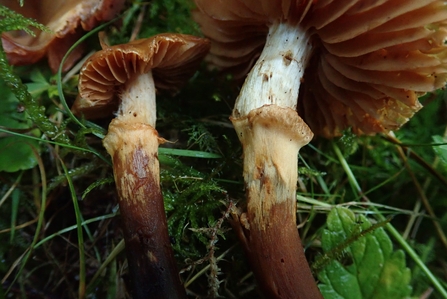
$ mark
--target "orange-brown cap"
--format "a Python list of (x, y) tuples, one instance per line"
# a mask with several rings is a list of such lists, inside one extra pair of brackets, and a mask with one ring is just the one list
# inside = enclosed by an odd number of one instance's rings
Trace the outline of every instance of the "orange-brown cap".
[(447, 37), (447, 3), (439, 0), (403, 0), (389, 1), (338, 0), (316, 1), (305, 0), (259, 1), (257, 5), (254, 0), (195, 0), (198, 10), (192, 14), (212, 43), (209, 60), (220, 69), (228, 70), (241, 77), (248, 71), (264, 45), (269, 25), (275, 22), (288, 22), (305, 29), (312, 35), (313, 54), (305, 72), (299, 95), (298, 112), (315, 133), (328, 137), (340, 135), (343, 130), (349, 127), (357, 134), (369, 134), (397, 129), (422, 107), (417, 98), (425, 93), (444, 86), (447, 79), (447, 48), (445, 44)]
[[(35, 31), (36, 37), (31, 36), (22, 32), (6, 32), (2, 34), (2, 43), (10, 63), (14, 65), (20, 65), (33, 64), (47, 55), (49, 64), (54, 73), (56, 72), (65, 53), (82, 35), (86, 31), (91, 30), (101, 22), (110, 20), (120, 12), (124, 5), (125, 0), (76, 0), (54, 1), (50, 0), (26, 1), (23, 7), (19, 6), (18, 1), (4, 0), (0, 0), (0, 5), (3, 5), (24, 15), (25, 17), (32, 18), (48, 27), (52, 32), (45, 32)], [(82, 49), (78, 47), (72, 54), (66, 62), (63, 69), (66, 70), (81, 56)]]
[(71, 110), (76, 114), (83, 114), (88, 118), (96, 118), (106, 116), (116, 109), (119, 103), (120, 87), (131, 77), (152, 71), (156, 88), (177, 91), (187, 79), (194, 74), (204, 56), (208, 53), (210, 45), (209, 40), (189, 35), (169, 33), (165, 33), (148, 38), (136, 40), (125, 44), (110, 46), (102, 44), (104, 49), (91, 56), (85, 63), (81, 69), (78, 88), (80, 93)]

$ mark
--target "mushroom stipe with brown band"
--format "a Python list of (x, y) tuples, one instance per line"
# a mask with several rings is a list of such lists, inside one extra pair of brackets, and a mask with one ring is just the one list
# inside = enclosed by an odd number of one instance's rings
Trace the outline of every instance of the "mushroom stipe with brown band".
[[(233, 222), (261, 288), (269, 298), (307, 299), (322, 298), (307, 264), (296, 226), (297, 155), (299, 151), (312, 137), (312, 133), (326, 137), (340, 136), (345, 129), (350, 128), (357, 134), (373, 134), (398, 129), (422, 107), (417, 98), (426, 93), (442, 87), (447, 80), (447, 3), (437, 0), (378, 0), (374, 1), (346, 0), (313, 1), (309, 0), (195, 0), (198, 9), (192, 13), (205, 35), (211, 40), (211, 50), (207, 60), (217, 68), (231, 73), (237, 78), (246, 78), (235, 104), (231, 118), (243, 147), (244, 157), (244, 175), (247, 197), (247, 212), (235, 218)], [(296, 130), (289, 122), (295, 122), (307, 135), (296, 135), (286, 130)], [(276, 120), (266, 124), (268, 119)]]
[(122, 45), (108, 46), (102, 42), (103, 49), (89, 58), (81, 69), (79, 81), (79, 95), (72, 107), (73, 113), (91, 118), (103, 117), (115, 111), (116, 116), (111, 122), (103, 144), (112, 158), (116, 185), (118, 193), (121, 218), (129, 267), (131, 292), (134, 299), (143, 298), (165, 299), (186, 298), (186, 294), (179, 276), (170, 242), (159, 179), (158, 145), (164, 142), (155, 129), (156, 117), (155, 88), (177, 90), (193, 74), (209, 49), (209, 44), (207, 40), (188, 35), (176, 34), (160, 34), (149, 38), (137, 40)]

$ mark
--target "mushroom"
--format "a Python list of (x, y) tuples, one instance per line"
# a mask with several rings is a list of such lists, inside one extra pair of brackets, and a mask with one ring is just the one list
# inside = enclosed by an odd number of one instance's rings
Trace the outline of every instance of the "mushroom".
[(115, 118), (111, 122), (103, 144), (112, 158), (115, 181), (119, 199), (120, 212), (124, 235), (133, 298), (186, 298), (185, 291), (180, 281), (168, 233), (163, 200), (159, 182), (158, 145), (164, 142), (155, 129), (156, 117), (156, 88), (175, 90), (194, 73), (209, 49), (209, 40), (188, 35), (176, 34), (160, 34), (149, 38), (136, 40), (125, 44), (110, 46), (102, 44), (103, 49), (90, 57), (82, 67), (79, 77), (79, 95), (71, 110), (78, 115), (83, 114), (88, 117), (98, 117), (106, 115), (118, 107)]
[(283, 1), (263, 0), (195, 0), (197, 7), (193, 15), (204, 33), (211, 41), (209, 61), (220, 69), (232, 72), (236, 78), (242, 78), (250, 68), (230, 118), (242, 144), (244, 157), (243, 171), (247, 195), (247, 212), (239, 216), (236, 227), (258, 281), (270, 298), (321, 298), (306, 261), (296, 226), (296, 205), (297, 159), (299, 150), (313, 138), (313, 133), (327, 137), (340, 136), (343, 130), (350, 127), (356, 134), (371, 134), (396, 130), (421, 108), (418, 97), (443, 86), (447, 78), (447, 59), (446, 35), (447, 6), (444, 1), (434, 0), (415, 1), (409, 0), (331, 0), (315, 1), (309, 0)]
[[(30, 1), (26, 1), (22, 8), (17, 1), (5, 0), (0, 0), (0, 5), (4, 5), (9, 8), (29, 18), (35, 19), (40, 23), (46, 25), (52, 32), (46, 32), (36, 31), (34, 37), (27, 34), (22, 31), (2, 32), (2, 40), (3, 46), (10, 64), (15, 65), (25, 65), (32, 64), (47, 56), (50, 68), (55, 73), (58, 69), (63, 57), (70, 47), (87, 31), (91, 30), (101, 22), (110, 20), (116, 16), (124, 6), (125, 0), (102, 0), (98, 1), (90, 0), (78, 0), (56, 1), (48, 0)], [(82, 47), (77, 47), (68, 58), (64, 66), (64, 71), (69, 69), (80, 57), (82, 53)]]

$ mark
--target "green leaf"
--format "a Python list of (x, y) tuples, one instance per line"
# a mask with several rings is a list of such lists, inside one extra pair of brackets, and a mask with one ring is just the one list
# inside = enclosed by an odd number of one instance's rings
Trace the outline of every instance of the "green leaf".
[(39, 69), (36, 68), (31, 71), (30, 75), (30, 79), (32, 82), (24, 84), (27, 86), (28, 91), (32, 96), (33, 98), (37, 98), (44, 92), (49, 90), (52, 86), (47, 80)]
[(36, 68), (35, 68), (31, 70), (30, 75), (30, 80), (36, 83), (44, 83), (49, 84), (46, 78), (42, 73), (40, 69)]
[(20, 108), (20, 103), (11, 91), (7, 87), (5, 83), (0, 80), (0, 93), (2, 96), (0, 108), (0, 126), (12, 129), (26, 129), (30, 127), (31, 123), (26, 117), (25, 113), (19, 112)]
[(25, 84), (27, 87), (30, 94), (35, 98), (39, 97), (42, 93), (48, 90), (48, 89), (52, 86), (46, 83), (42, 83), (38, 82), (39, 83), (27, 83)]
[(437, 155), (439, 157), (442, 164), (447, 171), (447, 138), (437, 135), (434, 136), (432, 136), (433, 142), (439, 144), (444, 143), (444, 145), (433, 146), (433, 149)]
[[(29, 169), (33, 167), (37, 164), (37, 158), (33, 149), (34, 148), (39, 149), (38, 142), (34, 140), (30, 140), (17, 136), (8, 136), (0, 138), (0, 171), (12, 172)], [(23, 112), (19, 112), (20, 104), (18, 100), (6, 86), (3, 82), (0, 82), (0, 93), (4, 96), (2, 100), (2, 105), (0, 105), (0, 125), (9, 129), (30, 129), (31, 123)]]
[(361, 215), (356, 218), (353, 212), (344, 208), (335, 208), (328, 214), (327, 226), (322, 235), (322, 247), (326, 257), (331, 257), (318, 274), (320, 282), (319, 287), (325, 299), (395, 299), (408, 297), (412, 290), (410, 284), (411, 274), (409, 269), (405, 266), (405, 256), (402, 250), (393, 251), (391, 240), (379, 223), (373, 226), (367, 218)]
[(0, 171), (15, 172), (20, 170), (24, 170), (32, 168), (37, 165), (37, 161), (38, 157), (36, 157), (35, 152), (39, 147), (38, 142), (21, 137), (15, 136), (7, 136), (9, 137), (0, 138)]
[(218, 154), (208, 152), (191, 150), (177, 149), (168, 148), (164, 148), (160, 147), (159, 149), (159, 153), (163, 155), (170, 155), (187, 157), (202, 158), (206, 158), (211, 159), (220, 158), (222, 157)]

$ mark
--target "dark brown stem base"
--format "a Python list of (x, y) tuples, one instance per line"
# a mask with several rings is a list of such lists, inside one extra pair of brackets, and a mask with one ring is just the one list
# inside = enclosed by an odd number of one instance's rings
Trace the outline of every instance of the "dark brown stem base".
[(139, 124), (125, 124), (115, 119), (109, 127), (109, 132), (103, 143), (113, 159), (115, 181), (119, 197), (120, 212), (126, 247), (126, 254), (128, 262), (131, 291), (133, 299), (147, 298), (160, 299), (169, 299), (186, 298), (186, 294), (180, 280), (169, 238), (163, 200), (159, 183), (159, 167), (157, 154), (158, 150), (159, 140), (156, 130), (147, 125)]
[(233, 225), (244, 247), (254, 273), (267, 298), (298, 299), (323, 299), (315, 282), (306, 259), (296, 225), (296, 204), (297, 160), (299, 149), (310, 141), (313, 135), (307, 126), (293, 109), (281, 108), (275, 105), (267, 105), (252, 111), (245, 117), (231, 119), (243, 146), (244, 154), (244, 179), (246, 184), (247, 200), (247, 212), (235, 217)]
[(250, 225), (250, 220), (256, 216), (249, 212), (238, 216), (233, 214), (232, 226), (242, 243), (254, 274), (266, 298), (277, 299), (323, 299), (320, 293), (308, 265), (297, 229), (296, 225), (292, 225), (284, 216), (284, 206), (278, 205), (272, 209), (268, 216), (274, 219), (283, 219), (283, 221), (277, 221), (268, 225), (264, 230), (254, 225)]

